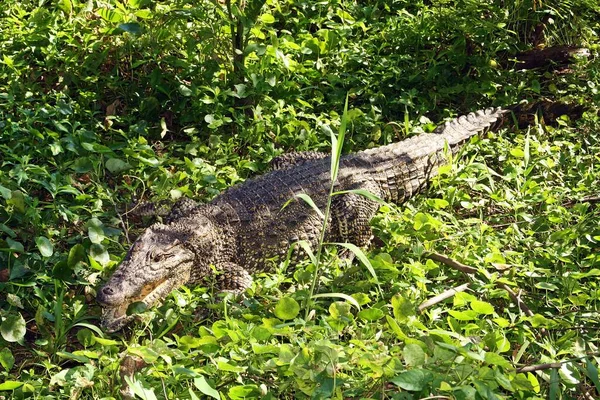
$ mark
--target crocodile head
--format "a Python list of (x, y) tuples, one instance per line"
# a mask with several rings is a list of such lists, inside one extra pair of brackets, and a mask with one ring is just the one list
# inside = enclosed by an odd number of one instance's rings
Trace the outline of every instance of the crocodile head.
[(99, 291), (97, 295), (97, 300), (103, 308), (101, 324), (106, 331), (113, 332), (120, 329), (135, 317), (127, 315), (127, 309), (133, 302), (142, 302), (149, 307), (164, 299), (173, 289), (184, 284), (189, 280), (195, 257), (193, 249), (189, 244), (190, 240), (194, 241), (195, 232), (180, 226), (155, 224), (150, 227), (136, 240), (123, 261), (108, 281)]

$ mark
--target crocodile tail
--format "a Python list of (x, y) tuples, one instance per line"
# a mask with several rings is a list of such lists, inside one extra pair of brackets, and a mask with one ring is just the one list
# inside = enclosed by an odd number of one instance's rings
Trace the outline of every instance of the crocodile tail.
[(443, 136), (451, 147), (463, 143), (471, 137), (489, 128), (492, 128), (503, 120), (506, 114), (509, 114), (512, 110), (500, 108), (489, 108), (464, 115), (447, 122), (437, 127), (435, 133)]

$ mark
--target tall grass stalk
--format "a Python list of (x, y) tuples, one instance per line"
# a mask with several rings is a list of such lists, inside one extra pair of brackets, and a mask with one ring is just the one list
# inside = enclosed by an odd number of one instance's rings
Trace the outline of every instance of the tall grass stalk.
[(318, 280), (322, 254), (324, 246), (325, 235), (327, 228), (331, 210), (331, 206), (334, 193), (335, 185), (338, 175), (340, 158), (345, 136), (347, 124), (348, 98), (348, 93), (345, 100), (344, 109), (337, 138), (333, 132), (331, 134), (332, 147), (331, 148), (331, 180), (326, 207), (323, 213), (323, 223), (317, 247), (317, 251), (315, 263), (315, 269), (309, 293), (305, 303), (305, 320), (309, 319), (308, 318), (317, 281)]

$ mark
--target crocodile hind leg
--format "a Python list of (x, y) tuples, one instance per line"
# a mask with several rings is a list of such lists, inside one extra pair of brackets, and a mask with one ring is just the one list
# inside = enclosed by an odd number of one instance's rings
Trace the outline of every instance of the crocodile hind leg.
[[(354, 193), (348, 193), (334, 197), (331, 210), (332, 214), (332, 235), (335, 241), (351, 243), (359, 247), (368, 247), (373, 237), (370, 221), (376, 213), (379, 207), (378, 203), (362, 195)], [(374, 194), (378, 194), (376, 188), (371, 185), (360, 185), (363, 187), (355, 187), (352, 189), (364, 189)], [(341, 256), (352, 261), (354, 254), (344, 248), (340, 253)]]

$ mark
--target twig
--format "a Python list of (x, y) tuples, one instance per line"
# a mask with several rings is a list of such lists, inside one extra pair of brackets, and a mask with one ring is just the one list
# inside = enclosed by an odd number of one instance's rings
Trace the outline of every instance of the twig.
[(457, 287), (448, 289), (441, 293), (435, 296), (430, 299), (425, 301), (419, 305), (418, 310), (420, 312), (453, 296), (457, 293), (465, 291), (469, 287), (469, 282), (464, 284)]
[(570, 363), (579, 362), (589, 357), (595, 357), (600, 355), (600, 352), (588, 352), (585, 356), (581, 356), (558, 362), (533, 365), (526, 366), (516, 369), (516, 373), (522, 373), (531, 372), (550, 369), (560, 368), (564, 364)]
[(473, 274), (479, 272), (476, 268), (466, 265), (440, 254), (436, 253), (428, 253), (427, 258), (437, 261), (465, 273), (469, 274)]
[(526, 315), (530, 317), (534, 315), (534, 314), (528, 306), (522, 301), (520, 296), (521, 290), (519, 290), (519, 294), (517, 294), (507, 285), (503, 283), (496, 283), (497, 287), (504, 289), (509, 295), (512, 299)]
[(586, 196), (580, 199), (576, 199), (570, 200), (564, 203), (565, 208), (566, 207), (572, 207), (577, 204), (586, 203), (594, 204), (599, 203), (600, 203), (600, 196)]
[[(466, 265), (440, 254), (434, 253), (430, 253), (426, 256), (433, 260), (438, 261), (444, 264), (467, 274), (474, 274), (478, 272), (476, 268)], [(517, 304), (523, 313), (530, 317), (534, 315), (530, 308), (520, 299), (520, 289), (518, 295), (507, 285), (503, 283), (496, 283), (496, 286), (506, 291), (514, 302)], [(453, 295), (455, 290), (462, 287), (461, 285), (457, 288), (449, 289), (452, 294), (443, 293), (423, 303), (419, 307), (419, 312), (426, 308)], [(438, 300), (436, 298), (446, 294), (446, 296)], [(545, 334), (545, 328), (540, 331)], [(429, 302), (433, 302), (432, 304), (428, 304)]]
[(532, 365), (519, 368), (515, 371), (518, 373), (524, 373), (550, 369), (560, 368), (563, 364), (571, 362), (572, 361), (568, 360), (567, 361), (551, 363), (540, 364), (536, 365)]

